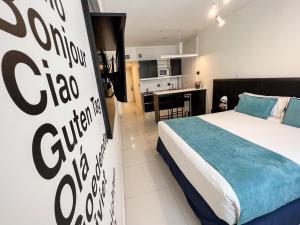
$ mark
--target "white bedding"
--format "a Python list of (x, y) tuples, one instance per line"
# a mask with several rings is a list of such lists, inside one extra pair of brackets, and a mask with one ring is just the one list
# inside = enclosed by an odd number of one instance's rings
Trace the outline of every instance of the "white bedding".
[[(229, 224), (237, 224), (240, 213), (240, 206), (239, 201), (234, 191), (228, 182), (224, 179), (222, 175), (209, 164), (187, 144), (170, 128), (164, 122), (160, 122), (158, 126), (159, 130), (159, 136), (170, 154), (186, 177), (214, 211), (217, 216)], [(200, 116), (203, 119), (241, 137), (284, 156), (300, 165), (300, 149), (299, 145), (300, 133), (300, 129), (285, 125), (269, 120), (265, 120), (232, 111), (225, 112)]]

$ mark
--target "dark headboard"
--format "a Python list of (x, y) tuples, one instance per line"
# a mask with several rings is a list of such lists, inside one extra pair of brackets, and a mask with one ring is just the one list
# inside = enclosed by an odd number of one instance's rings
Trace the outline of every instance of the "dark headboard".
[(221, 97), (226, 96), (228, 97), (228, 109), (232, 109), (238, 104), (239, 98), (239, 94), (246, 92), (250, 92), (256, 94), (266, 95), (283, 96), (287, 96), (300, 97), (300, 78), (257, 78), (253, 79), (218, 79), (214, 80), (213, 89), (213, 103), (212, 112), (219, 112), (219, 104)]

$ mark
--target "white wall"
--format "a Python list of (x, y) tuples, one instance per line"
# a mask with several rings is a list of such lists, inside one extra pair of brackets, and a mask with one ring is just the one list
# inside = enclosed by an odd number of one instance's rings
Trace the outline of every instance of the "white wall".
[[(208, 89), (208, 111), (210, 111), (212, 94), (212, 81), (216, 78), (238, 78), (261, 77), (300, 77), (300, 65), (299, 61), (300, 57), (300, 0), (254, 0), (248, 5), (234, 14), (228, 17), (224, 16), (227, 21), (226, 25), (221, 28), (213, 26), (199, 33), (199, 49), (200, 57), (197, 58), (196, 62), (189, 58), (183, 65), (184, 71), (192, 76), (192, 79), (200, 79)], [(194, 75), (197, 70), (201, 72), (200, 76)], [(190, 40), (184, 44), (188, 45), (195, 40)]]
[(97, 13), (101, 12), (100, 11), (100, 8), (98, 0), (88, 0), (88, 3), (90, 12)]
[[(60, 17), (56, 8), (52, 9), (49, 1), (0, 1), (0, 18), (6, 22), (0, 22), (0, 100), (1, 104), (0, 121), (1, 126), (0, 159), (0, 175), (1, 179), (0, 204), (0, 212), (1, 224), (14, 225), (26, 225), (97, 224), (101, 225), (114, 224), (124, 225), (124, 206), (120, 126), (117, 112), (113, 140), (106, 140), (104, 120), (101, 107), (95, 111), (95, 102), (90, 99), (99, 100), (99, 95), (81, 1), (66, 0), (61, 2), (65, 13), (65, 20)], [(73, 56), (73, 66), (69, 66), (69, 61), (63, 55), (62, 47), (57, 55), (51, 32), (50, 24), (57, 28), (63, 37), (67, 38), (69, 47), (75, 56), (77, 47), (85, 53), (85, 64), (76, 63)], [(34, 36), (34, 31), (30, 27), (28, 19), (29, 9), (34, 10), (46, 27), (42, 27), (38, 19), (34, 20), (36, 24), (36, 32), (41, 41)], [(45, 47), (41, 42), (51, 43)], [(20, 15), (16, 22), (15, 13)], [(71, 40), (76, 48), (70, 46)]]
[(99, 5), (100, 11), (101, 12), (105, 12), (105, 7), (102, 0), (97, 0)]
[(197, 68), (196, 64), (197, 62), (197, 58), (186, 58), (182, 59), (182, 75), (183, 73), (182, 80), (182, 86), (183, 88), (187, 88), (194, 87), (194, 84), (197, 79), (198, 76), (196, 76), (197, 72)]
[(126, 48), (125, 49), (125, 55), (130, 57), (128, 58), (130, 59), (126, 59), (126, 61), (136, 61), (138, 60), (137, 55), (136, 48), (134, 47), (128, 47)]
[[(182, 61), (182, 75), (183, 73), (182, 80), (182, 84), (183, 88), (189, 88), (194, 87), (194, 83), (199, 80), (200, 76), (196, 74), (198, 70), (199, 71), (197, 67), (197, 59), (198, 58), (194, 57), (192, 58), (183, 58)], [(199, 39), (197, 35), (196, 37), (192, 38), (184, 43), (183, 46), (183, 52), (186, 54), (195, 53), (199, 54), (198, 50), (199, 51), (198, 47)]]
[[(174, 45), (169, 45), (171, 46), (154, 46), (140, 47), (136, 47), (136, 59), (139, 60), (155, 60), (160, 59), (161, 55), (177, 54), (178, 52), (178, 46)], [(129, 48), (130, 52), (132, 52), (134, 48)], [(139, 57), (139, 54), (143, 55), (141, 56), (143, 57)], [(128, 51), (126, 50), (125, 50), (126, 52)]]

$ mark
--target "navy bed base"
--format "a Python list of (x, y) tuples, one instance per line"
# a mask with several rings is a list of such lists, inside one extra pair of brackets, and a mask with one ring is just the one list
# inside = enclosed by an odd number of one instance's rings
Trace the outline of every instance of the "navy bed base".
[[(173, 159), (164, 145), (161, 139), (159, 137), (157, 145), (157, 150), (165, 161), (179, 184), (184, 192), (188, 202), (193, 210), (200, 220), (203, 225), (228, 225), (228, 224), (216, 216), (214, 212), (202, 197), (184, 175)], [(243, 225), (300, 225), (300, 198), (276, 210), (271, 213), (255, 219)]]

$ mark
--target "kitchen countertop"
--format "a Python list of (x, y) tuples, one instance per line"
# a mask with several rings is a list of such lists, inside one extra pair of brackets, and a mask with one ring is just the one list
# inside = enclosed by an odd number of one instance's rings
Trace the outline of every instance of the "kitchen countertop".
[(151, 95), (155, 94), (153, 93), (155, 92), (143, 92), (142, 95), (146, 96)]
[(206, 90), (206, 88), (198, 88), (200, 89), (192, 88), (188, 88), (184, 89), (170, 90), (163, 91), (159, 91), (153, 92), (153, 94), (158, 95), (164, 95), (176, 93), (189, 92), (204, 90)]
[(170, 79), (182, 77), (184, 75), (176, 75), (172, 76), (161, 76), (150, 78), (143, 78), (139, 80), (142, 81), (148, 81), (151, 80), (149, 81), (153, 80), (166, 79)]

